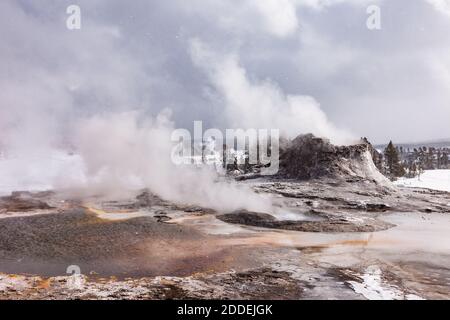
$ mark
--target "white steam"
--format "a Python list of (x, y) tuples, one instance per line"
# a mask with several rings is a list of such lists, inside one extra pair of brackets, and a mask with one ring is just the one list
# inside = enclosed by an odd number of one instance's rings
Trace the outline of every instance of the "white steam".
[(450, 17), (450, 1), (448, 0), (425, 0), (430, 4), (438, 11)]
[[(120, 196), (124, 191), (146, 188), (164, 199), (182, 204), (199, 205), (205, 207), (227, 212), (242, 209), (267, 212), (271, 210), (271, 203), (267, 198), (257, 195), (247, 188), (231, 182), (219, 181), (215, 171), (206, 167), (198, 169), (191, 166), (177, 166), (171, 160), (172, 146), (171, 137), (174, 127), (170, 119), (170, 111), (163, 111), (154, 119), (139, 120), (138, 113), (125, 113), (111, 114), (107, 116), (95, 116), (79, 123), (75, 141), (77, 149), (83, 160), (86, 171), (85, 179), (78, 181), (78, 189), (96, 193)], [(70, 188), (77, 186), (77, 181), (67, 181)], [(65, 187), (63, 182), (60, 187)]]
[[(77, 121), (72, 142), (76, 153), (70, 156), (64, 151), (39, 145), (28, 150), (8, 148), (4, 159), (0, 156), (0, 195), (19, 190), (37, 191), (51, 189), (59, 190), (72, 197), (100, 196), (117, 199), (124, 199), (145, 188), (164, 199), (179, 204), (196, 205), (222, 212), (230, 212), (241, 209), (256, 211), (271, 212), (272, 208), (271, 202), (268, 198), (254, 193), (250, 188), (219, 178), (215, 170), (208, 167), (198, 168), (191, 166), (180, 166), (173, 163), (171, 157), (174, 144), (170, 139), (175, 126), (170, 120), (170, 111), (164, 110), (154, 119), (141, 116), (136, 112), (100, 114)], [(25, 146), (21, 142), (18, 146)]]
[(211, 82), (224, 98), (225, 102), (225, 108), (224, 113), (231, 128), (279, 129), (282, 134), (292, 138), (302, 133), (312, 133), (321, 137), (327, 137), (335, 144), (344, 144), (356, 141), (354, 137), (346, 131), (338, 129), (329, 121), (317, 102), (313, 97), (300, 95), (287, 95), (274, 83), (268, 80), (260, 81), (256, 80), (250, 81), (245, 69), (239, 65), (238, 57), (234, 55), (222, 55), (213, 51), (199, 40), (195, 39), (191, 41), (191, 55), (195, 64), (205, 70)]
[[(0, 1), (0, 22), (2, 39), (0, 49), (0, 153), (6, 150), (8, 160), (0, 160), (0, 187), (10, 191), (49, 188), (82, 190), (87, 194), (123, 194), (128, 190), (146, 188), (165, 199), (180, 203), (189, 203), (226, 211), (244, 208), (249, 210), (270, 211), (270, 202), (246, 188), (219, 179), (214, 171), (175, 166), (171, 160), (172, 143), (170, 139), (174, 126), (166, 111), (154, 119), (143, 117), (136, 113), (123, 113), (130, 110), (143, 110), (157, 114), (165, 105), (151, 95), (159, 88), (154, 85), (171, 81), (166, 76), (165, 54), (149, 58), (147, 53), (143, 56), (127, 41), (126, 30), (98, 19), (87, 24), (78, 32), (69, 32), (65, 27), (63, 11), (62, 16), (31, 14), (43, 10), (39, 5), (30, 3), (26, 5), (13, 1)], [(195, 64), (205, 70), (209, 80), (226, 102), (224, 117), (227, 128), (282, 128), (289, 136), (309, 132), (329, 137), (336, 141), (342, 141), (347, 135), (333, 127), (312, 97), (285, 95), (276, 85), (268, 81), (250, 81), (235, 55), (217, 55), (196, 40), (191, 45), (191, 54)], [(281, 37), (292, 35), (299, 27), (292, 0), (283, 0), (284, 6), (278, 8), (272, 0), (264, 4), (251, 0), (251, 8), (256, 8), (269, 34)], [(65, 154), (69, 146), (76, 154), (70, 157)], [(181, 92), (175, 91), (176, 96), (183, 96)]]

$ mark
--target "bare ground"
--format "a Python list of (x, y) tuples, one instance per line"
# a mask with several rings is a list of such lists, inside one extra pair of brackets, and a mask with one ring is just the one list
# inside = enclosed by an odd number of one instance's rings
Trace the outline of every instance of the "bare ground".
[[(243, 211), (233, 213), (219, 212), (193, 206), (168, 203), (146, 192), (128, 201), (105, 201), (101, 199), (67, 200), (54, 193), (19, 193), (0, 199), (0, 273), (0, 299), (177, 299), (182, 298), (205, 299), (342, 299), (389, 298), (402, 299), (415, 298), (450, 299), (450, 252), (435, 246), (405, 249), (404, 245), (391, 240), (397, 229), (396, 223), (384, 218), (400, 212), (415, 219), (449, 221), (450, 195), (444, 192), (414, 189), (387, 189), (376, 184), (359, 181), (337, 181), (323, 179), (319, 181), (298, 182), (287, 180), (255, 180), (246, 182), (258, 192), (272, 195), (278, 211), (274, 213), (254, 213)], [(82, 276), (68, 276), (66, 272), (69, 265), (80, 266)], [(283, 219), (283, 211), (299, 215), (299, 219)], [(448, 233), (440, 240), (449, 244)], [(450, 225), (438, 225), (444, 232)]]

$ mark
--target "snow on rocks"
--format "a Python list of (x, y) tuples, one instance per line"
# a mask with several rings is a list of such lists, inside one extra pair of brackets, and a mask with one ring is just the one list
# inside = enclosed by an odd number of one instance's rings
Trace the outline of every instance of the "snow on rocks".
[(363, 295), (366, 299), (373, 300), (423, 300), (423, 298), (411, 293), (406, 292), (400, 288), (388, 282), (383, 276), (382, 270), (376, 265), (368, 266), (362, 275), (355, 275), (362, 281), (348, 281), (348, 282), (355, 292)]

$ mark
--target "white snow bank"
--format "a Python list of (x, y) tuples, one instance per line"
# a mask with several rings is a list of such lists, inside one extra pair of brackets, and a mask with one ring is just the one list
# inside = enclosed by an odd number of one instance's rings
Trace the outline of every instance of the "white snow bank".
[(427, 170), (419, 177), (409, 179), (405, 178), (401, 178), (395, 182), (395, 185), (403, 187), (409, 187), (424, 188), (450, 192), (450, 170)]
[(352, 287), (355, 292), (363, 295), (366, 299), (371, 300), (423, 300), (422, 298), (414, 294), (409, 294), (404, 292), (396, 286), (387, 282), (383, 278), (381, 269), (377, 266), (370, 266), (366, 269), (364, 274), (360, 276), (362, 282), (352, 281), (347, 281)]

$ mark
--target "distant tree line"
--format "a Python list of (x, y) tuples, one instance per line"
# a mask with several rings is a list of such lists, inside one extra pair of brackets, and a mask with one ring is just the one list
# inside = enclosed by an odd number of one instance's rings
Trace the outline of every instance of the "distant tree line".
[(406, 177), (411, 178), (419, 176), (426, 170), (445, 169), (450, 169), (450, 163), (449, 158), (450, 152), (450, 148), (446, 147), (439, 148), (437, 147), (427, 147), (407, 148), (395, 146), (391, 140), (382, 153), (372, 148), (372, 156), (375, 164), (380, 171), (381, 172), (392, 180), (394, 180), (400, 177)]

